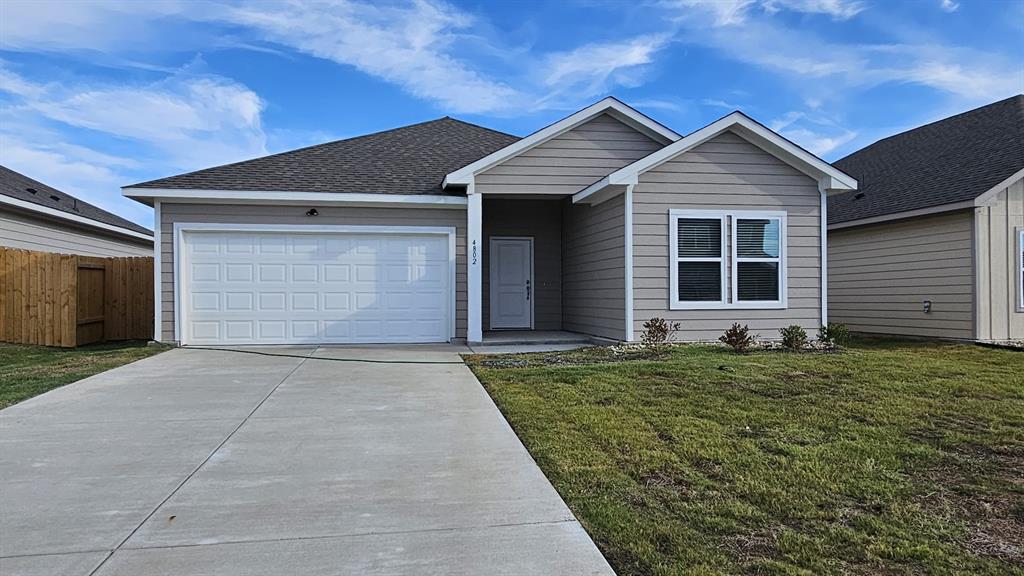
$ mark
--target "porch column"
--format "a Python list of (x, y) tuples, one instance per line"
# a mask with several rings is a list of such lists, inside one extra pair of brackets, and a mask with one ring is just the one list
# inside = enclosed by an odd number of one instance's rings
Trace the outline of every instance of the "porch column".
[(468, 325), (467, 340), (472, 343), (482, 343), (482, 195), (475, 193), (470, 185), (467, 201), (468, 224), (467, 237), (467, 277)]

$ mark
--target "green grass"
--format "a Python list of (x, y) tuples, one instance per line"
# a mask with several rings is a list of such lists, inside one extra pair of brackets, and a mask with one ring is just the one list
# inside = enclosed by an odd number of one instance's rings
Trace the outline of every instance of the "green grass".
[(75, 349), (65, 349), (0, 343), (0, 409), (22, 401), (50, 390), (90, 376), (167, 350), (168, 346), (147, 346), (146, 342), (119, 342), (85, 346)]
[(622, 361), (607, 349), (500, 357), (468, 357), (469, 363), (550, 480), (576, 514), (619, 574), (1024, 574), (1024, 353), (968, 345), (864, 340), (837, 354), (762, 352), (739, 356), (715, 346), (679, 346), (662, 359)]

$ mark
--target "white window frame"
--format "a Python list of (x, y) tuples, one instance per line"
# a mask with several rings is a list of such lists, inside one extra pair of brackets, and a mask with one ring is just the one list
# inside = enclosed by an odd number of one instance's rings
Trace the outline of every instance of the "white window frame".
[[(731, 281), (732, 307), (743, 309), (787, 309), (787, 266), (786, 249), (787, 239), (786, 230), (787, 226), (786, 211), (742, 211), (731, 213), (730, 223), (731, 227)], [(751, 258), (738, 256), (738, 227), (736, 222), (740, 219), (746, 220), (753, 219), (779, 219), (779, 256), (775, 258)], [(770, 301), (739, 301), (738, 296), (738, 264), (745, 262), (778, 262), (779, 276), (779, 299)]]
[[(702, 210), (680, 209), (669, 209), (669, 277), (670, 287), (669, 310), (728, 309), (787, 309), (788, 305), (787, 213), (782, 211)], [(678, 266), (679, 261), (720, 261), (721, 287), (721, 298), (717, 301), (679, 301)], [(737, 258), (737, 219), (776, 219), (780, 221), (779, 258)], [(678, 252), (678, 223), (679, 219), (719, 219), (721, 223), (721, 239), (722, 257), (680, 258)], [(738, 301), (738, 262), (779, 262), (779, 301)]]
[(1024, 312), (1024, 227), (1017, 228), (1017, 251), (1016, 256), (1018, 292), (1017, 305), (1017, 312)]
[[(670, 309), (676, 310), (683, 309), (716, 309), (728, 307), (726, 278), (727, 268), (726, 248), (727, 244), (727, 213), (722, 211), (704, 210), (674, 210), (669, 210), (670, 286)], [(679, 296), (679, 282), (678, 265), (680, 261), (695, 262), (720, 262), (720, 301), (680, 301)], [(678, 222), (682, 219), (720, 219), (720, 247), (721, 253), (718, 258), (710, 257), (690, 257), (680, 258), (678, 251)]]

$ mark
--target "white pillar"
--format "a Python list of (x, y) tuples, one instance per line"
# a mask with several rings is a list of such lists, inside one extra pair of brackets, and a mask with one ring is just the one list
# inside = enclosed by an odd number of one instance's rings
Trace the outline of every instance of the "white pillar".
[(467, 207), (468, 219), (467, 244), (468, 311), (468, 327), (467, 340), (472, 343), (478, 343), (482, 341), (482, 257), (483, 253), (482, 238), (482, 195), (474, 193), (471, 184), (468, 191), (468, 203)]

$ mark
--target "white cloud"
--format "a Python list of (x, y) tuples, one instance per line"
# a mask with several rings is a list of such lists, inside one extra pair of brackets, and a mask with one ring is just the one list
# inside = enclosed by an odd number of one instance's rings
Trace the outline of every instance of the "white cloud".
[(779, 134), (794, 142), (818, 156), (823, 156), (852, 140), (857, 136), (857, 133), (852, 131), (844, 131), (834, 135), (827, 135), (816, 132), (806, 128), (782, 130)]
[(959, 9), (960, 5), (959, 3), (952, 0), (941, 0), (940, 4), (940, 8), (947, 13), (951, 13), (955, 12)]
[(711, 15), (714, 26), (731, 26), (745, 24), (753, 11), (757, 9), (769, 14), (785, 11), (807, 14), (817, 14), (829, 16), (835, 20), (848, 20), (865, 9), (864, 4), (857, 0), (676, 0), (670, 4), (688, 11), (702, 12)]
[(656, 52), (667, 46), (668, 38), (663, 35), (652, 35), (616, 42), (586, 44), (568, 52), (549, 54), (540, 66), (540, 81), (553, 95), (566, 94), (587, 98), (606, 93), (609, 89), (617, 86), (634, 87), (640, 83), (644, 67), (652, 63)]
[(258, 31), (262, 39), (282, 44), (306, 53), (352, 67), (400, 86), (412, 94), (438, 103), (447, 110), (464, 113), (479, 113), (502, 109), (523, 101), (519, 91), (501, 82), (488, 78), (455, 55), (460, 32), (468, 29), (474, 21), (471, 16), (443, 3), (429, 0), (417, 0), (408, 6), (382, 6), (345, 1), (328, 3), (251, 3), (226, 9), (219, 17), (234, 24)]
[(24, 113), (33, 114), (43, 121), (57, 122), (71, 127), (87, 129), (138, 142), (160, 157), (161, 163), (180, 169), (191, 169), (266, 154), (265, 137), (261, 125), (262, 100), (245, 86), (218, 76), (175, 75), (160, 82), (144, 85), (76, 84), (71, 85), (34, 83), (9, 70), (4, 70), (0, 90), (15, 95), (15, 103)]

